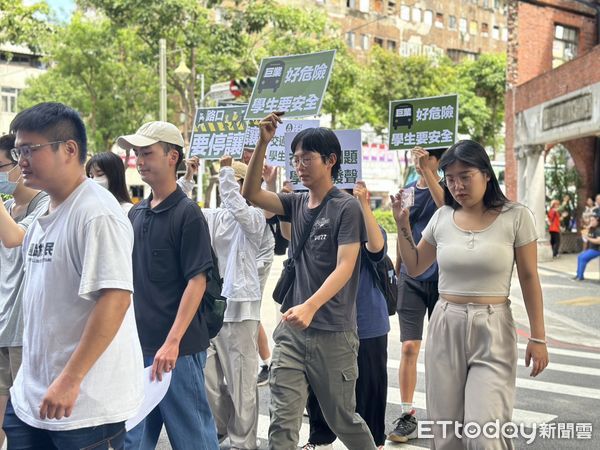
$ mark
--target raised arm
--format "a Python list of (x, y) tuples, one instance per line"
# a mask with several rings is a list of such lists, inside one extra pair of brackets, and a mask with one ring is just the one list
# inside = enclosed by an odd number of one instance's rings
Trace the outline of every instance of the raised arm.
[(221, 167), (219, 174), (219, 182), (222, 207), (231, 213), (242, 229), (247, 236), (262, 236), (265, 223), (265, 218), (263, 212), (259, 209), (249, 206), (243, 197), (240, 192), (240, 186), (236, 180), (232, 166), (232, 156), (225, 155), (220, 159)]
[(358, 181), (354, 187), (354, 195), (358, 200), (362, 210), (363, 218), (367, 232), (367, 237), (366, 248), (371, 253), (379, 253), (384, 249), (385, 243), (381, 230), (371, 209), (369, 199), (369, 194), (366, 185), (364, 181)]
[(401, 202), (402, 202), (401, 192), (391, 197), (392, 208), (398, 231), (398, 248), (400, 252), (402, 260), (406, 267), (409, 276), (414, 277), (420, 275), (434, 263), (436, 258), (436, 248), (424, 239), (421, 239), (418, 245), (415, 245), (412, 235), (409, 219), (409, 212), (407, 208), (402, 208)]
[(276, 193), (261, 188), (263, 168), (267, 145), (273, 137), (277, 128), (278, 124), (282, 123), (281, 116), (284, 113), (276, 112), (270, 114), (260, 122), (260, 135), (259, 140), (248, 165), (248, 168), (242, 191), (242, 195), (253, 204), (265, 210), (275, 214), (281, 215), (285, 214), (283, 205)]
[(439, 208), (444, 205), (444, 190), (439, 181), (439, 176), (425, 163), (430, 156), (428, 151), (420, 147), (416, 147), (412, 149), (412, 154), (416, 165), (420, 168), (421, 175), (425, 182), (436, 205)]

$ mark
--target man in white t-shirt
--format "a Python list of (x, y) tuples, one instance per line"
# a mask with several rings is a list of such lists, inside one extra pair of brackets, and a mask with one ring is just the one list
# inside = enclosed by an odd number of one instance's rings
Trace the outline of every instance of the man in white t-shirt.
[(131, 302), (133, 233), (131, 226), (116, 200), (109, 192), (85, 177), (83, 167), (86, 157), (86, 133), (84, 124), (76, 111), (59, 103), (42, 103), (19, 113), (11, 124), (11, 131), (17, 135), (12, 155), (18, 160), (25, 186), (46, 191), (51, 199), (48, 211), (37, 218), (27, 231), (23, 244), (25, 274), (23, 300), (24, 327), (22, 365), (11, 390), (4, 426), (10, 448), (29, 449), (54, 449), (107, 448), (122, 449), (124, 445), (125, 421), (136, 414), (143, 398), (143, 363)]

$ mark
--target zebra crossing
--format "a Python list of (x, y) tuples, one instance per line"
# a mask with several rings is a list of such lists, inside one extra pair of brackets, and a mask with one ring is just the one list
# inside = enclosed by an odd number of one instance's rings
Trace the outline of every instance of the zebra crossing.
[[(513, 416), (513, 423), (536, 424), (539, 430), (544, 423), (547, 427), (564, 422), (574, 423), (574, 417), (580, 422), (592, 423), (593, 429), (600, 428), (600, 421), (594, 420), (592, 411), (598, 411), (600, 404), (600, 352), (586, 351), (549, 347), (550, 364), (543, 374), (536, 378), (529, 378), (529, 369), (524, 367), (523, 359), (526, 343), (519, 343), (519, 366), (517, 379), (516, 406)], [(388, 364), (389, 386), (388, 390), (387, 429), (391, 431), (392, 421), (400, 415), (400, 398), (397, 379), (399, 360), (389, 357)], [(424, 365), (419, 361), (418, 368), (419, 377), (414, 399), (418, 418), (425, 419)], [(261, 441), (260, 450), (267, 449), (267, 442), (269, 422), (268, 410), (262, 401), (258, 430), (258, 436)], [(416, 439), (404, 444), (386, 442), (386, 449), (403, 449), (410, 450), (430, 447), (427, 439)], [(554, 446), (548, 447), (548, 439), (539, 437), (527, 449), (558, 448), (572, 448), (566, 443), (555, 439)], [(305, 444), (308, 440), (309, 427), (305, 417), (301, 428), (299, 444)], [(567, 441), (575, 448), (593, 448), (592, 441), (575, 441), (571, 439)], [(348, 449), (337, 439), (333, 444), (333, 450), (344, 450)], [(260, 389), (260, 397), (268, 396), (268, 387)], [(222, 450), (230, 449), (226, 441), (221, 446)], [(590, 411), (589, 416), (581, 415), (580, 411)], [(563, 399), (553, 407), (553, 402), (558, 398)], [(565, 409), (564, 403), (571, 405), (571, 410)], [(590, 407), (582, 409), (582, 402)], [(517, 443), (516, 448), (522, 447)]]

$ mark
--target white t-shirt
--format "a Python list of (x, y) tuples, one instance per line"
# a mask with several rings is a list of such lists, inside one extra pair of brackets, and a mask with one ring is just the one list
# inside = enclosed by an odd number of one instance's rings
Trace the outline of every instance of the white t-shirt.
[(23, 245), (25, 274), (23, 302), (24, 331), (22, 365), (10, 393), (13, 406), (18, 417), (33, 427), (49, 430), (70, 430), (123, 421), (135, 415), (143, 399), (143, 361), (132, 305), (129, 309), (116, 336), (85, 377), (71, 416), (58, 420), (40, 420), (39, 407), (49, 386), (61, 372), (80, 341), (84, 328), (102, 289), (120, 289), (132, 291), (132, 263), (133, 233), (130, 223), (112, 194), (91, 180), (85, 180), (59, 207), (49, 214), (39, 216), (27, 232)]

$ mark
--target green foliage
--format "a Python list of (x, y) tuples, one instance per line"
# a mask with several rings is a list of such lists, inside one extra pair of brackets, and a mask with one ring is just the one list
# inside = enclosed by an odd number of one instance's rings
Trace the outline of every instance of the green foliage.
[(387, 233), (397, 233), (397, 227), (391, 210), (376, 209), (373, 212), (378, 224), (382, 226)]
[(61, 101), (80, 111), (87, 125), (91, 153), (108, 150), (117, 136), (134, 131), (144, 120), (152, 118), (158, 96), (158, 82), (155, 67), (144, 64), (141, 59), (145, 51), (143, 44), (133, 30), (127, 28), (115, 29), (107, 19), (90, 20), (76, 13), (69, 24), (59, 29), (48, 44), (51, 56), (47, 62), (53, 66), (47, 72), (39, 77), (28, 80), (28, 88), (24, 90), (19, 102), (21, 107), (25, 108), (43, 101)]
[(546, 162), (545, 176), (546, 190), (546, 200), (548, 205), (552, 199), (556, 199), (562, 201), (565, 195), (569, 195), (574, 205), (578, 205), (578, 190), (581, 186), (581, 178), (575, 167), (570, 163), (568, 151), (564, 146), (558, 144), (549, 152)]
[[(388, 127), (389, 100), (456, 93), (460, 96), (459, 131), (486, 145), (496, 148), (501, 145), (500, 133), (504, 110), (505, 57), (498, 55), (483, 55), (476, 61), (466, 61), (456, 64), (446, 58), (404, 57), (374, 45), (364, 61), (358, 61), (342, 40), (343, 32), (328, 20), (322, 9), (311, 7), (301, 8), (283, 5), (274, 0), (237, 0), (233, 2), (184, 0), (77, 0), (81, 10), (91, 9), (95, 12), (91, 19), (75, 13), (70, 23), (56, 29), (56, 33), (45, 39), (50, 68), (47, 73), (29, 83), (19, 102), (21, 108), (46, 100), (64, 101), (81, 111), (89, 129), (92, 150), (104, 151), (118, 135), (132, 131), (145, 121), (155, 119), (158, 112), (158, 67), (159, 39), (167, 39), (167, 83), (169, 119), (177, 124), (181, 113), (187, 131), (191, 129), (196, 106), (199, 102), (199, 74), (205, 74), (205, 86), (231, 79), (256, 76), (262, 57), (294, 54), (337, 49), (334, 68), (323, 104), (323, 113), (331, 115), (333, 128), (356, 128), (368, 122), (379, 132)], [(187, 80), (179, 80), (174, 72), (182, 57), (193, 73)], [(43, 18), (46, 6), (35, 4), (38, 14), (29, 14), (49, 27)], [(13, 2), (0, 0), (2, 6)]]
[(17, 45), (23, 45), (29, 47), (32, 51), (37, 52), (41, 50), (47, 37), (51, 32), (50, 18), (49, 13), (49, 5), (44, 1), (24, 4), (23, 0), (0, 0), (0, 43), (9, 43)]

